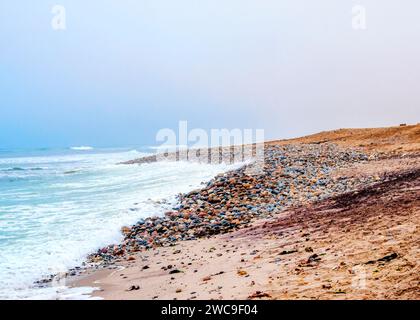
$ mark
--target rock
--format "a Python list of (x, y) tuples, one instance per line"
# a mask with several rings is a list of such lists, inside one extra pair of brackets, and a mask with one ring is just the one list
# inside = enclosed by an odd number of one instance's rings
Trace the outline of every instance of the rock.
[(237, 274), (241, 276), (245, 276), (248, 275), (248, 272), (242, 269), (239, 269), (237, 272)]
[(366, 264), (373, 264), (379, 262), (388, 262), (394, 259), (398, 258), (398, 254), (394, 252), (379, 259), (375, 260), (371, 260), (365, 263)]
[(171, 274), (172, 274), (180, 273), (183, 272), (177, 269), (173, 269), (168, 273)]
[(278, 254), (281, 255), (291, 254), (297, 252), (299, 251), (294, 249), (292, 250), (284, 250)]
[(125, 235), (127, 235), (131, 232), (131, 228), (126, 226), (125, 226), (121, 228), (121, 232)]
[(398, 256), (398, 254), (394, 252), (394, 253), (387, 255), (377, 260), (379, 262), (388, 262), (392, 260), (397, 258)]
[(129, 287), (130, 288), (126, 290), (128, 291), (138, 290), (141, 288), (137, 285), (133, 285)]
[(271, 298), (271, 295), (267, 293), (261, 291), (257, 291), (252, 294), (248, 296), (248, 299), (262, 298), (266, 297), (267, 298)]
[(316, 262), (321, 260), (321, 258), (317, 255), (319, 254), (315, 254), (311, 255), (307, 260), (307, 263)]

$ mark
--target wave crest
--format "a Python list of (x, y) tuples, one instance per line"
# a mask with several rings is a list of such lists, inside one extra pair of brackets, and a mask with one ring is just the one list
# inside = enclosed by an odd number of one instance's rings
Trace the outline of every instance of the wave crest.
[(73, 146), (75, 147), (70, 147), (71, 150), (84, 151), (91, 150), (94, 148), (90, 146)]

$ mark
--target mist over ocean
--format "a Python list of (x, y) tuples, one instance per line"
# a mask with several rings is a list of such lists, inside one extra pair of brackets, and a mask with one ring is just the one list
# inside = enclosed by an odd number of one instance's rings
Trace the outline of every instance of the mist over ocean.
[(145, 155), (152, 150), (144, 148), (142, 152), (131, 149), (96, 149), (86, 146), (81, 146), (61, 150), (43, 149), (22, 151), (0, 150), (0, 274), (0, 299), (79, 298), (85, 293), (90, 293), (90, 288), (80, 288), (70, 289), (62, 286), (41, 288), (34, 286), (34, 282), (46, 276), (67, 270), (81, 265), (88, 254), (103, 246), (119, 242), (122, 238), (120, 231), (122, 226), (132, 224), (143, 218), (153, 215), (162, 214), (174, 204), (178, 193), (193, 190), (219, 173), (230, 169), (226, 164), (213, 165), (179, 162), (163, 162), (140, 165), (117, 165), (122, 161), (134, 159)]

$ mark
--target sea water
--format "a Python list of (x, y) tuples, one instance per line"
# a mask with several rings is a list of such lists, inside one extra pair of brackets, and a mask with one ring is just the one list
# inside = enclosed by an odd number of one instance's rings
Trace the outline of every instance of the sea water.
[(180, 162), (161, 162), (138, 165), (122, 165), (117, 163), (147, 155), (147, 153), (135, 150), (117, 149), (95, 149), (84, 146), (60, 150), (9, 151), (0, 149), (0, 299), (64, 299), (88, 297), (93, 288), (69, 288), (63, 285), (40, 287), (33, 284), (47, 275), (60, 273), (82, 264), (88, 254), (102, 247), (122, 240), (121, 227), (132, 224), (145, 217), (162, 214), (175, 204), (177, 194), (198, 188), (217, 174), (234, 167), (221, 164), (216, 165)]

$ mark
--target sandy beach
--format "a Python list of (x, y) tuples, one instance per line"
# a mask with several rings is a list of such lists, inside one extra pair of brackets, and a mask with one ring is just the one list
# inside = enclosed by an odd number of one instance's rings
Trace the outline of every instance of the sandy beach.
[[(125, 241), (101, 249), (90, 256), (91, 266), (75, 277), (69, 277), (68, 282), (73, 286), (87, 286), (100, 288), (93, 295), (106, 299), (420, 299), (419, 263), (420, 259), (420, 125), (373, 129), (343, 129), (290, 140), (266, 142), (264, 172), (250, 177), (243, 168), (219, 175), (200, 189), (180, 196), (178, 206), (164, 216), (146, 218), (135, 225), (122, 228)], [(129, 162), (141, 166), (144, 160)]]

